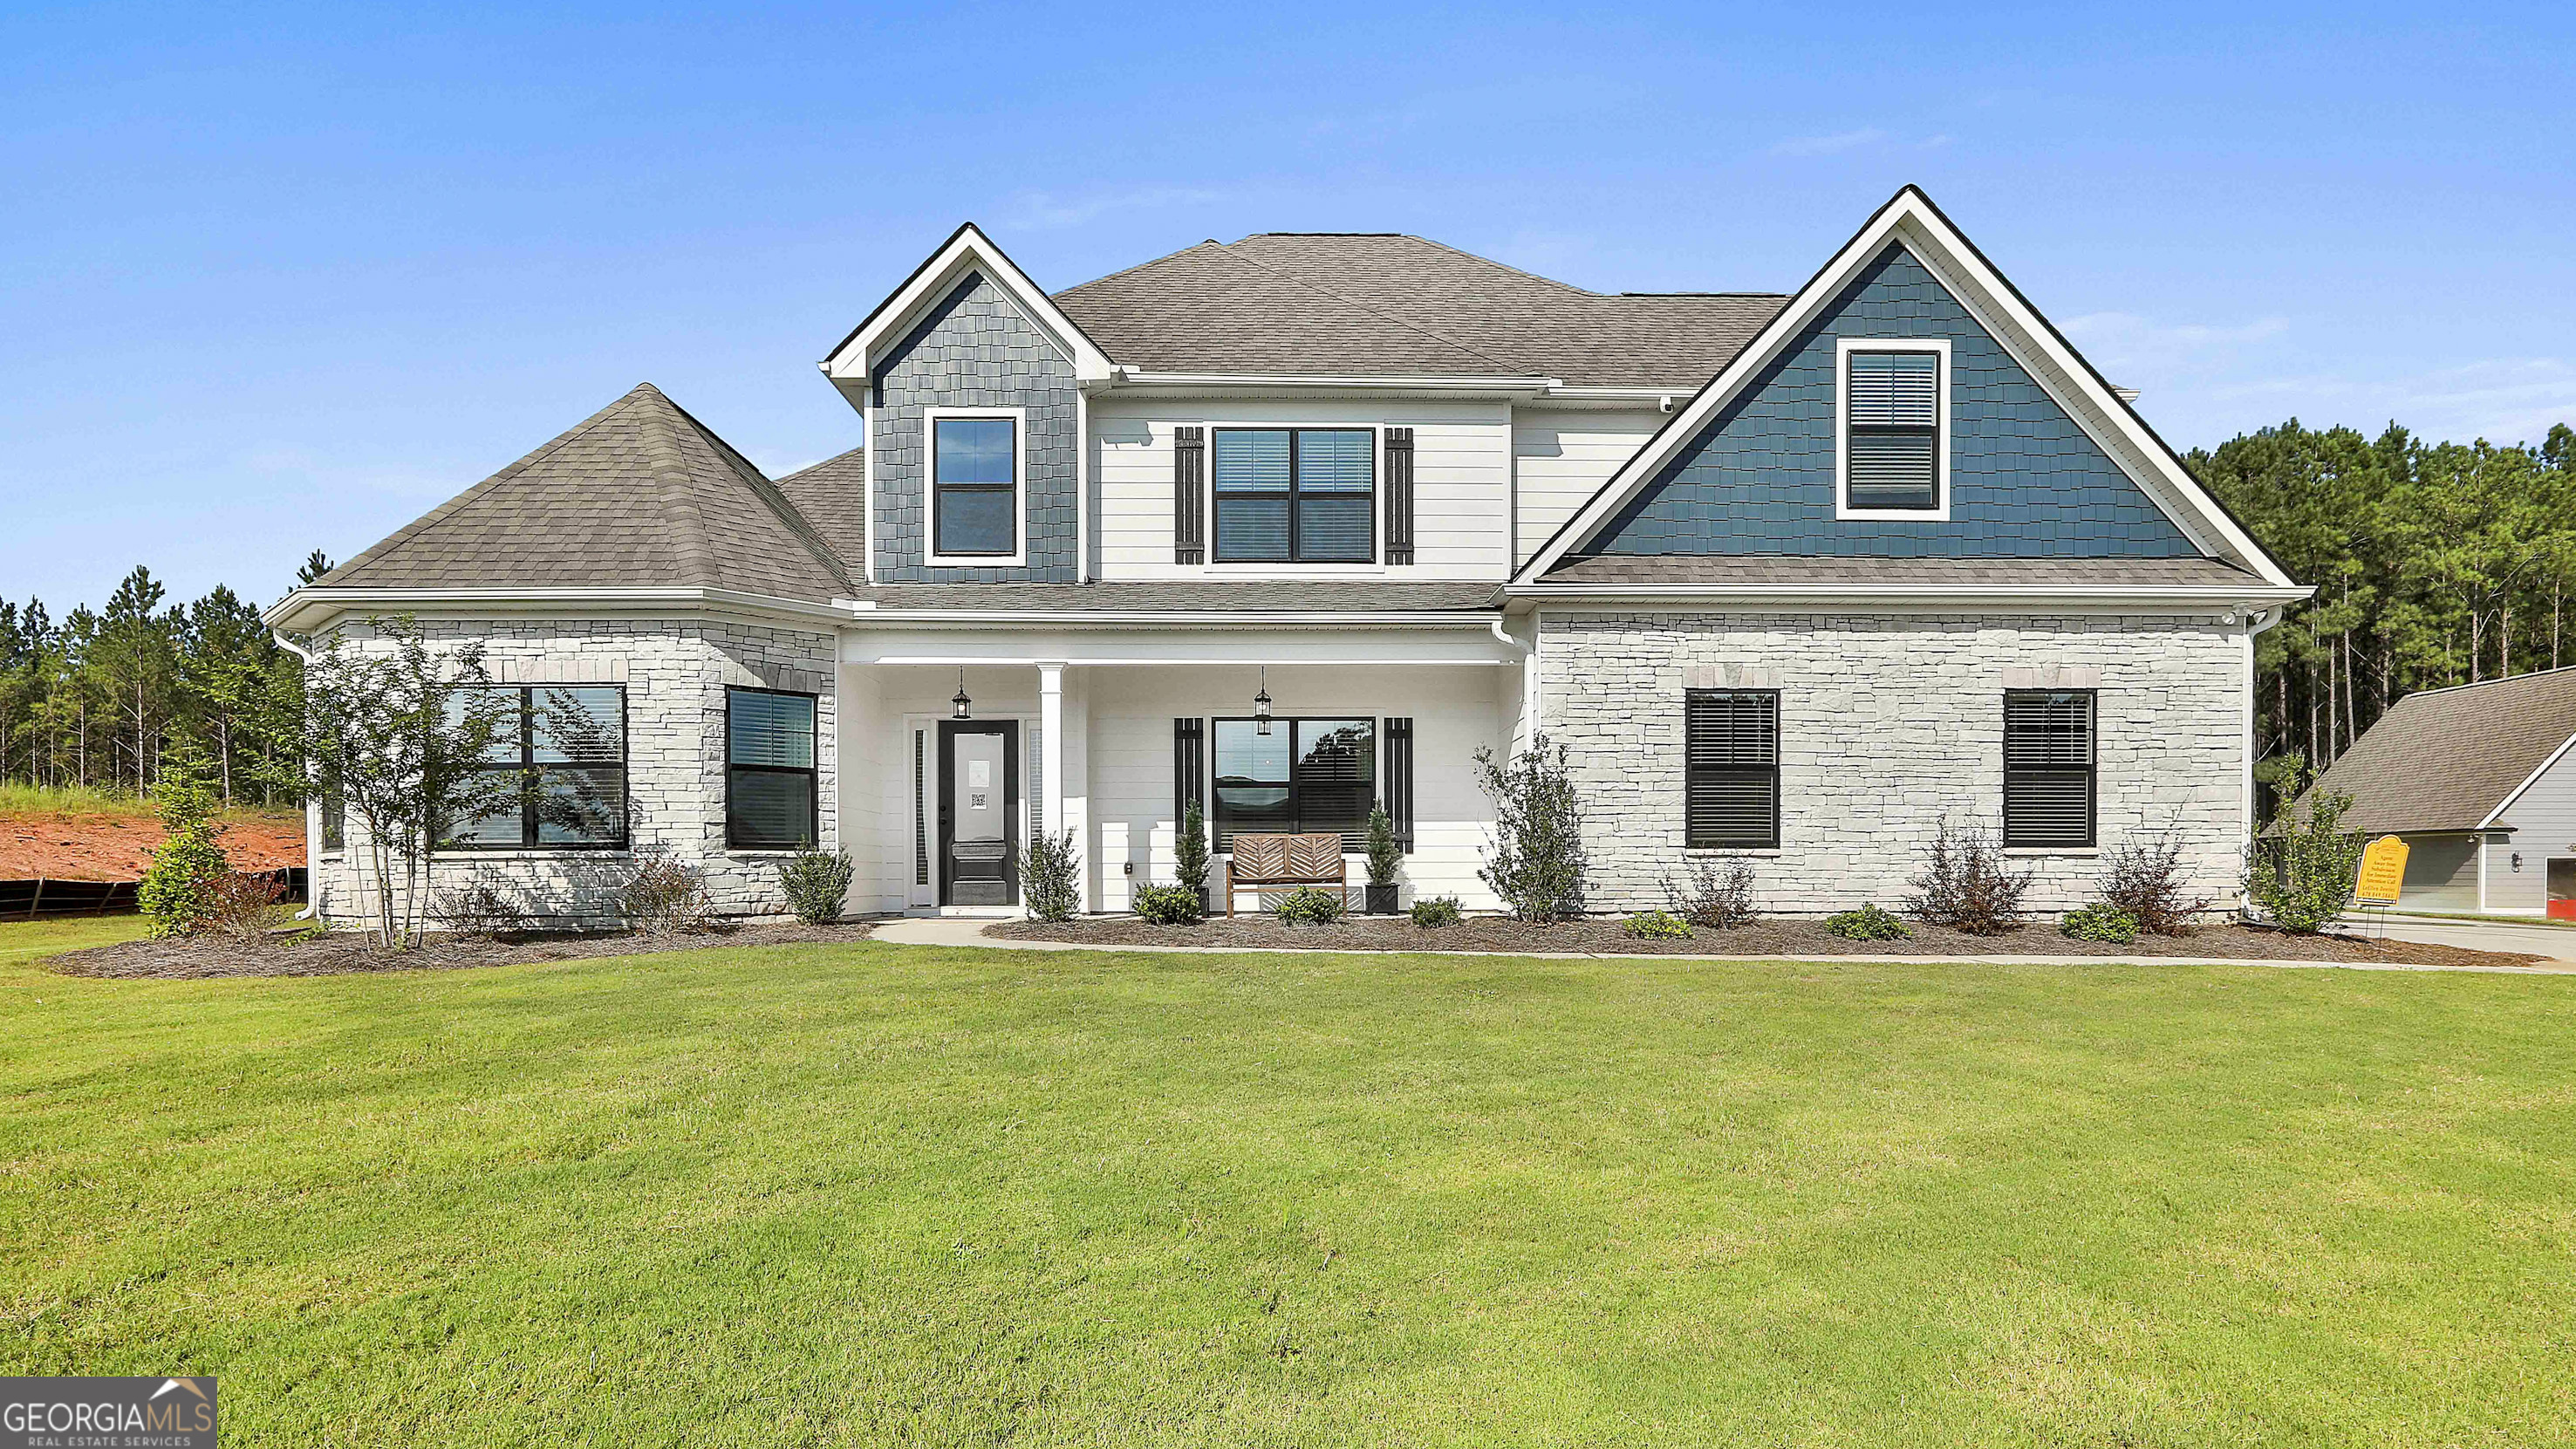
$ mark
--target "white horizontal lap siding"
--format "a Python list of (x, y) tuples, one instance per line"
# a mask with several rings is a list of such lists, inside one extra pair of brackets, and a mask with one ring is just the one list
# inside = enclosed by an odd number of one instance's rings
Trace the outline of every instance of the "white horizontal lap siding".
[(1527, 559), (1579, 510), (1666, 420), (1657, 410), (1599, 411), (1524, 408), (1516, 414), (1513, 429), (1513, 458), (1518, 496), (1514, 567)]
[[(1481, 745), (1502, 749), (1496, 691), (1518, 680), (1510, 671), (1472, 667), (1416, 668), (1273, 668), (1267, 677), (1277, 716), (1413, 717), (1415, 724), (1414, 767), (1416, 846), (1401, 874), (1405, 903), (1430, 895), (1457, 894), (1472, 908), (1490, 908), (1493, 899), (1476, 877), (1492, 812), (1475, 781), (1473, 754)], [(1133, 885), (1174, 881), (1174, 719), (1245, 716), (1262, 677), (1253, 669), (1102, 669), (1088, 670), (1092, 845), (1104, 910), (1126, 910)], [(1349, 863), (1354, 888), (1365, 882), (1365, 863), (1355, 855)], [(1222, 888), (1222, 859), (1211, 870), (1211, 884)], [(1215, 760), (1212, 730), (1205, 752), (1211, 771)], [(1238, 909), (1254, 907), (1248, 892)], [(1380, 761), (1386, 757), (1381, 723)]]
[[(1503, 578), (1509, 573), (1510, 409), (1501, 404), (1361, 400), (1348, 403), (1218, 399), (1144, 401), (1101, 398), (1091, 405), (1091, 445), (1098, 509), (1095, 545), (1103, 580), (1257, 578), (1264, 572), (1242, 565), (1187, 567), (1174, 564), (1174, 430), (1185, 425), (1412, 427), (1415, 432), (1415, 565), (1380, 572), (1374, 567), (1353, 572), (1415, 580)], [(1382, 553), (1385, 477), (1380, 448), (1377, 506)], [(1310, 577), (1324, 571), (1315, 566), (1290, 566), (1275, 576)]]
[(2558, 758), (2499, 812), (2498, 825), (2512, 828), (2510, 835), (2487, 846), (2486, 910), (2539, 914), (2546, 911), (2548, 862), (2552, 858), (2576, 858), (2576, 750)]

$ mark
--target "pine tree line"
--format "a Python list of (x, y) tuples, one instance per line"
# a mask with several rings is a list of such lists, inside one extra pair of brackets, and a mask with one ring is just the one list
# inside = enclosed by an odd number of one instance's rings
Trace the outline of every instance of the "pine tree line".
[(2325, 766), (2408, 692), (2576, 664), (2576, 430), (2556, 425), (2538, 447), (2424, 442), (2393, 422), (2375, 441), (2350, 428), (2310, 430), (2294, 420), (2187, 455), (2192, 470), (2297, 579), (2319, 591), (2258, 639), (2257, 753), (2267, 780), (2291, 754)]
[[(291, 755), (303, 698), (299, 663), (258, 619), (258, 609), (221, 584), (196, 601), (163, 607), (167, 589), (141, 566), (121, 581), (103, 609), (77, 606), (57, 621), (41, 600), (0, 604), (0, 782), (46, 787), (88, 786), (150, 795), (160, 779), (162, 763), (175, 745), (191, 740), (205, 752), (224, 802), (290, 803), (299, 798), (300, 768)], [(305, 568), (307, 581), (329, 566), (317, 553)]]

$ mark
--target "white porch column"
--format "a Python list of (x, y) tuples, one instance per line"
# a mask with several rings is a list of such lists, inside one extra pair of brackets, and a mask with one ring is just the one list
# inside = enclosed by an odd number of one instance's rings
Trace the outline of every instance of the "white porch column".
[(1065, 802), (1064, 663), (1042, 663), (1038, 666), (1040, 683), (1041, 784), (1040, 833), (1052, 837), (1064, 830)]

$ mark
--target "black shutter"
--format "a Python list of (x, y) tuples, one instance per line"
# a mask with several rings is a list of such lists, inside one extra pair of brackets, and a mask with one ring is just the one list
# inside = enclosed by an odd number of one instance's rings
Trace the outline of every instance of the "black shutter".
[(914, 733), (913, 772), (915, 819), (914, 841), (915, 853), (915, 885), (930, 884), (930, 867), (927, 843), (925, 754), (925, 732), (917, 729)]
[(1414, 437), (1412, 428), (1389, 427), (1385, 435), (1386, 468), (1386, 562), (1391, 565), (1411, 565), (1414, 561)]
[(1204, 722), (1198, 718), (1176, 718), (1174, 722), (1175, 811), (1174, 818), (1176, 827), (1184, 823), (1190, 804), (1203, 804), (1204, 758), (1203, 752)]
[(2021, 848), (2090, 848), (2095, 837), (2095, 695), (2090, 691), (2007, 691), (2005, 698), (2004, 778), (2004, 845)]
[(1777, 849), (1779, 842), (1778, 697), (1777, 691), (1690, 690), (1686, 692), (1686, 775), (1685, 844), (1687, 848)]
[(1205, 508), (1205, 429), (1197, 426), (1181, 426), (1176, 429), (1174, 481), (1175, 562), (1194, 566), (1205, 562), (1204, 512)]
[(1414, 850), (1414, 721), (1410, 718), (1389, 718), (1386, 722), (1387, 744), (1387, 806), (1400, 844), (1407, 854)]

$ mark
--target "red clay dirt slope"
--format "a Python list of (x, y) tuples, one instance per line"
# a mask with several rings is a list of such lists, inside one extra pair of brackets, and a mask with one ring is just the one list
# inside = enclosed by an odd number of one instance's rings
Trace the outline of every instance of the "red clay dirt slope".
[[(148, 864), (149, 852), (160, 844), (165, 832), (152, 816), (87, 813), (25, 813), (0, 815), (0, 879), (138, 880)], [(235, 869), (260, 870), (305, 864), (304, 826), (299, 816), (244, 815), (232, 818), (220, 842)]]

